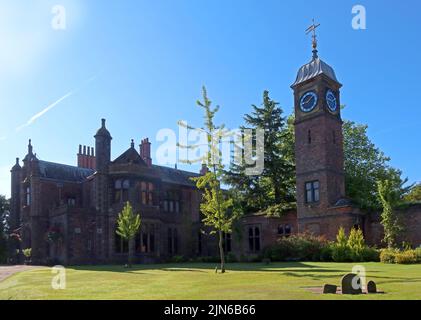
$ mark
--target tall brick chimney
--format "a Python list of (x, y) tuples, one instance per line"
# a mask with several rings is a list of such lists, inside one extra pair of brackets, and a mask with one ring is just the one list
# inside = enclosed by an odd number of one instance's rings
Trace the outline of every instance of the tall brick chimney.
[(202, 163), (201, 169), (200, 172), (201, 175), (206, 175), (209, 171), (209, 169), (205, 163)]
[(96, 161), (93, 147), (79, 145), (79, 151), (77, 155), (77, 163), (78, 167), (82, 168), (86, 168), (95, 170), (96, 168)]
[(148, 166), (152, 166), (151, 151), (151, 143), (150, 143), (148, 138), (144, 138), (146, 139), (141, 140), (141, 144), (139, 145), (140, 149), (140, 155), (141, 157), (145, 162)]

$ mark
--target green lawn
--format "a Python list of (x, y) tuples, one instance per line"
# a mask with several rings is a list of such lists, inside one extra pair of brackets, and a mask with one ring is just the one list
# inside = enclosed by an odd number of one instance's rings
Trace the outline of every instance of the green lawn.
[(215, 274), (215, 264), (187, 264), (141, 265), (128, 269), (118, 266), (109, 266), (71, 267), (67, 268), (67, 288), (63, 290), (52, 290), (51, 285), (52, 274), (50, 268), (45, 268), (18, 273), (0, 282), (0, 299), (213, 299), (217, 300), (230, 299), (421, 299), (421, 265), (390, 265), (378, 263), (363, 263), (367, 271), (367, 280), (374, 280), (385, 294), (352, 296), (332, 295), (323, 295), (310, 292), (307, 287), (321, 286), (325, 283), (340, 285), (341, 276), (350, 271), (355, 264), (323, 263), (274, 263), (267, 265), (257, 264), (229, 264), (227, 274)]

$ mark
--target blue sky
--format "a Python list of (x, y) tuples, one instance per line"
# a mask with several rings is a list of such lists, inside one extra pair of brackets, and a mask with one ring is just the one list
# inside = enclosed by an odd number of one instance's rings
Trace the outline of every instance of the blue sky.
[[(319, 30), (319, 56), (332, 66), (343, 85), (341, 102), (347, 105), (342, 117), (368, 124), (370, 137), (412, 181), (421, 181), (420, 158), (421, 103), (417, 100), (421, 90), (420, 74), (421, 24), (418, 15), (421, 9), (420, 1), (344, 1), (219, 0), (101, 1), (97, 0), (13, 1), (0, 1), (0, 193), (10, 195), (9, 171), (17, 156), (21, 158), (25, 155), (28, 138), (32, 138), (35, 151), (41, 159), (75, 165), (78, 144), (94, 145), (93, 137), (102, 117), (107, 118), (107, 125), (113, 137), (112, 153), (114, 158), (128, 148), (131, 140), (151, 137), (153, 152), (157, 146), (155, 135), (162, 128), (177, 129), (176, 122), (182, 118), (200, 126), (202, 114), (195, 104), (201, 93), (201, 86), (205, 84), (213, 101), (222, 107), (217, 119), (233, 129), (242, 123), (242, 115), (250, 111), (251, 103), (260, 103), (263, 90), (268, 89), (275, 100), (279, 101), (287, 114), (291, 113), (293, 101), (290, 87), (300, 66), (309, 61), (311, 56), (311, 39), (303, 33), (314, 17), (322, 24)], [(352, 7), (358, 3), (367, 8), (367, 29), (356, 31), (351, 27)], [(51, 26), (52, 6), (61, 4), (66, 10), (66, 30), (54, 30)], [(38, 114), (52, 104), (48, 111)]]

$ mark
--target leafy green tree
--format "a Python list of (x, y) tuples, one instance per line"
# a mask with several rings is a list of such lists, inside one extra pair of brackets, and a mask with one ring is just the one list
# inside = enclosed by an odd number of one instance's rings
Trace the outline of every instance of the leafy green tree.
[[(190, 160), (185, 162), (200, 161), (210, 169), (207, 173), (197, 178), (192, 178), (196, 183), (197, 188), (202, 191), (203, 197), (200, 206), (201, 212), (203, 216), (202, 220), (204, 224), (212, 229), (211, 234), (218, 234), (218, 242), (221, 264), (221, 272), (225, 273), (225, 256), (223, 242), (223, 234), (232, 232), (232, 224), (236, 217), (233, 199), (229, 197), (229, 193), (224, 191), (221, 186), (224, 174), (224, 170), (220, 148), (221, 139), (229, 134), (223, 125), (216, 125), (214, 121), (215, 115), (219, 111), (219, 106), (213, 108), (205, 87), (202, 88), (203, 101), (197, 101), (197, 105), (204, 110), (204, 126), (199, 130), (206, 134), (206, 152), (201, 158)], [(187, 147), (192, 149), (200, 147), (199, 145), (183, 146), (179, 147)], [(191, 130), (198, 130), (192, 127), (187, 128)], [(180, 121), (179, 125), (183, 125)]]
[(283, 111), (279, 104), (270, 98), (268, 90), (263, 92), (263, 101), (261, 106), (252, 105), (252, 113), (244, 115), (245, 125), (242, 129), (246, 129), (250, 127), (253, 129), (262, 129), (264, 132), (264, 149), (263, 153), (264, 161), (264, 169), (261, 175), (255, 176), (250, 176), (246, 174), (247, 164), (233, 163), (230, 168), (226, 176), (226, 183), (239, 191), (243, 205), (244, 211), (249, 212), (257, 211), (268, 208), (270, 206), (293, 202), (295, 198), (294, 148), (293, 131), (293, 126), (283, 115)]
[(401, 196), (407, 192), (407, 188), (403, 187), (407, 181), (401, 178), (402, 172), (390, 166), (390, 158), (385, 155), (369, 138), (367, 134), (367, 126), (358, 124), (351, 121), (345, 121), (343, 126), (344, 144), (344, 162), (346, 186), (347, 195), (357, 203), (364, 209), (377, 209), (381, 207), (378, 195), (377, 181), (382, 180), (388, 180), (395, 190), (400, 192)]
[(397, 237), (403, 228), (399, 219), (394, 210), (395, 206), (399, 203), (402, 198), (401, 195), (401, 190), (395, 186), (394, 182), (389, 180), (379, 180), (378, 183), (378, 193), (383, 209), (381, 216), (381, 223), (384, 228), (384, 237), (383, 241), (387, 244), (390, 249), (396, 246), (396, 241)]
[(404, 198), (405, 201), (414, 203), (417, 202), (421, 202), (421, 183), (416, 185), (410, 190), (410, 191)]
[(1, 195), (0, 196), (0, 263), (1, 263), (5, 262), (7, 255), (7, 241), (6, 237), (7, 229), (7, 221), (9, 213), (9, 206), (10, 202), (9, 201), (5, 196)]
[(116, 233), (120, 236), (125, 240), (128, 241), (129, 246), (128, 259), (128, 264), (130, 268), (132, 264), (132, 258), (134, 249), (133, 242), (136, 235), (140, 227), (141, 223), (141, 219), (139, 214), (134, 214), (131, 204), (127, 202), (122, 210), (119, 214), (117, 220), (117, 226)]

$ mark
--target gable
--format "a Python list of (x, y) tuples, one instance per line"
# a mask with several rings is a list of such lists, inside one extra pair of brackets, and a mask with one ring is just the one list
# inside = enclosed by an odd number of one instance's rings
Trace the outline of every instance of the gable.
[(140, 157), (139, 153), (134, 148), (130, 148), (122, 154), (111, 163), (116, 164), (129, 164), (127, 163), (137, 164), (143, 166), (147, 166), (147, 165), (144, 160)]

